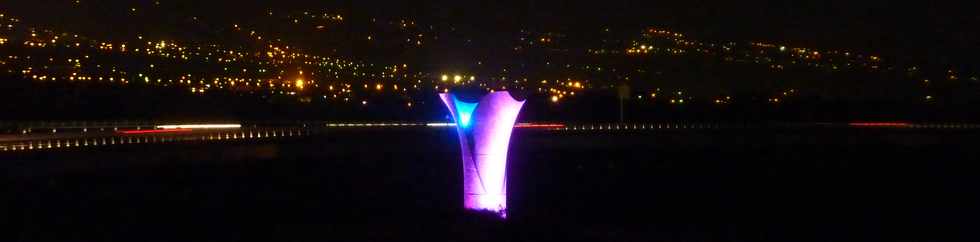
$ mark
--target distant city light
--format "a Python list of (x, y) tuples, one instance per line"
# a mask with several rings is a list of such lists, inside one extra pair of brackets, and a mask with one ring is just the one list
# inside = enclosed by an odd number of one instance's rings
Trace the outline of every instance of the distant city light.
[[(277, 33), (264, 33), (243, 23), (227, 22), (219, 26), (232, 26), (234, 34), (218, 38), (241, 35), (259, 45), (226, 45), (224, 41), (198, 42), (171, 36), (165, 40), (146, 29), (134, 30), (130, 35), (139, 41), (125, 41), (104, 36), (84, 36), (46, 26), (33, 26), (13, 16), (0, 14), (0, 46), (7, 48), (24, 48), (11, 51), (0, 60), (0, 72), (19, 75), (23, 79), (42, 81), (73, 81), (106, 80), (110, 84), (124, 86), (134, 82), (153, 88), (173, 88), (197, 94), (231, 92), (241, 95), (265, 95), (288, 96), (302, 100), (312, 95), (354, 106), (360, 101), (362, 105), (398, 95), (403, 102), (377, 102), (377, 105), (410, 105), (410, 99), (429, 92), (448, 92), (451, 87), (464, 84), (478, 87), (489, 92), (511, 89), (530, 91), (548, 101), (558, 103), (584, 95), (598, 95), (614, 81), (634, 82), (658, 79), (665, 70), (654, 67), (633, 68), (614, 62), (601, 61), (592, 63), (548, 57), (514, 64), (493, 64), (480, 58), (460, 59), (458, 63), (475, 63), (481, 66), (499, 68), (499, 73), (481, 75), (478, 81), (474, 74), (455, 70), (439, 73), (426, 72), (424, 68), (409, 70), (405, 60), (375, 61), (341, 58), (330, 54), (320, 55), (287, 45)], [(756, 64), (774, 72), (804, 68), (844, 74), (838, 70), (877, 72), (898, 71), (908, 75), (887, 75), (919, 85), (920, 89), (914, 90), (920, 102), (930, 103), (945, 99), (919, 93), (935, 93), (929, 88), (943, 88), (947, 80), (978, 80), (974, 70), (945, 67), (900, 66), (880, 55), (850, 50), (817, 49), (780, 43), (699, 40), (665, 29), (647, 28), (639, 35), (626, 38), (612, 37), (612, 41), (627, 43), (625, 49), (591, 46), (585, 53), (605, 56), (654, 54), (683, 55), (695, 54), (704, 61)], [(398, 25), (400, 34), (374, 36), (374, 32), (356, 32), (347, 36), (353, 41), (373, 40), (386, 45), (395, 41), (407, 43), (392, 48), (417, 48), (414, 43), (441, 39), (440, 30), (409, 20), (381, 21), (371, 18), (372, 23)], [(332, 27), (344, 17), (334, 12), (307, 11), (301, 14), (267, 11), (270, 16), (281, 14), (289, 23), (309, 23), (306, 31), (351, 31)], [(705, 96), (704, 92), (683, 96), (682, 87), (666, 90), (643, 84), (634, 86), (638, 100), (656, 98), (657, 92), (674, 104), (693, 100), (734, 104), (727, 97)], [(538, 43), (552, 43), (554, 39), (566, 39), (562, 33), (534, 33), (519, 38), (525, 43), (556, 51), (569, 51), (560, 45), (544, 47)], [(763, 94), (744, 99), (766, 101), (771, 104), (788, 103), (797, 92), (773, 89), (756, 91)], [(124, 15), (155, 15), (153, 10), (135, 4), (111, 11)], [(528, 50), (529, 46), (506, 46), (498, 50)], [(732, 92), (730, 87), (715, 87), (714, 93)], [(384, 96), (371, 92), (393, 90)], [(299, 76), (289, 75), (299, 69)], [(653, 105), (658, 102), (647, 102), (643, 105)], [(182, 16), (198, 20), (197, 16)], [(71, 48), (67, 52), (56, 48)], [(122, 64), (131, 61), (139, 65)], [(546, 73), (540, 76), (528, 73)]]

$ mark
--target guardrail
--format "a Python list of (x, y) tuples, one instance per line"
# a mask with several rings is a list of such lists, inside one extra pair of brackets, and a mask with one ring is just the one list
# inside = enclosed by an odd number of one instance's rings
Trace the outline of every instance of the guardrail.
[(155, 133), (132, 133), (104, 132), (81, 135), (35, 135), (38, 137), (20, 137), (16, 139), (0, 140), (0, 152), (7, 152), (60, 149), (75, 149), (87, 147), (100, 147), (133, 144), (155, 144), (185, 142), (217, 142), (243, 140), (258, 140), (308, 136), (317, 132), (313, 129), (305, 128), (257, 128), (253, 129), (208, 130), (201, 132), (177, 132)]

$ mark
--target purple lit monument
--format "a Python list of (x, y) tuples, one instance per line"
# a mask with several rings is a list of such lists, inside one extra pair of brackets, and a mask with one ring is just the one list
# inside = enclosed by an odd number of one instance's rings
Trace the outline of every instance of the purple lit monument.
[(513, 127), (524, 101), (517, 101), (506, 91), (489, 93), (476, 103), (460, 101), (454, 94), (444, 93), (439, 95), (454, 118), (460, 143), (463, 163), (464, 207), (469, 210), (486, 211), (494, 212), (502, 217), (506, 217), (506, 172), (507, 152), (510, 138)]

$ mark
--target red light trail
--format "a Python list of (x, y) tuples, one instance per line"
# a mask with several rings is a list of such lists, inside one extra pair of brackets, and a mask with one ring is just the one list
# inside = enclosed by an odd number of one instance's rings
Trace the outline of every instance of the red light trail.
[(910, 125), (909, 123), (899, 122), (852, 122), (847, 125), (854, 127), (891, 127), (896, 128), (909, 127)]
[(124, 134), (144, 134), (163, 133), (169, 133), (186, 132), (190, 132), (193, 130), (191, 129), (157, 129), (153, 130), (133, 130), (117, 131), (117, 133)]
[(544, 129), (549, 128), (563, 128), (566, 126), (563, 124), (543, 124), (523, 123), (519, 123), (514, 126), (514, 128), (540, 128)]

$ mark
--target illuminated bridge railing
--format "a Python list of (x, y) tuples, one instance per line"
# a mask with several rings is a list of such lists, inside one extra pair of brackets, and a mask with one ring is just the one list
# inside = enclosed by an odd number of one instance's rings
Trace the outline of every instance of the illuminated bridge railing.
[(6, 138), (0, 138), (0, 152), (10, 152), (43, 150), (76, 149), (128, 145), (135, 144), (157, 144), (199, 142), (209, 143), (214, 142), (254, 141), (269, 140), (308, 136), (315, 134), (316, 130), (305, 128), (260, 128), (254, 129), (219, 130), (202, 132), (184, 132), (179, 130), (172, 132), (106, 132), (76, 137), (52, 135), (37, 137), (20, 137), (16, 139)]
[[(980, 129), (980, 124), (964, 123), (914, 123), (892, 122), (862, 122), (840, 123), (699, 123), (677, 122), (660, 122), (658, 123), (611, 123), (589, 124), (571, 124), (529, 125), (523, 128), (557, 131), (568, 131), (591, 132), (600, 131), (604, 132), (617, 131), (659, 131), (682, 130), (715, 130), (760, 129), (819, 129), (823, 128), (836, 129), (922, 129), (949, 130), (965, 130)], [(516, 128), (522, 128), (519, 124)]]
[[(37, 122), (35, 127), (69, 127), (74, 124), (89, 128), (87, 132), (60, 130), (56, 132), (40, 132), (0, 134), (0, 152), (60, 149), (75, 149), (87, 147), (98, 147), (135, 144), (160, 144), (186, 142), (224, 142), (240, 140), (265, 140), (316, 135), (332, 130), (389, 129), (442, 129), (455, 128), (455, 123), (433, 122), (309, 122), (288, 127), (272, 127), (208, 130), (182, 129), (175, 127), (174, 131), (162, 131), (157, 128), (162, 122)], [(609, 132), (616, 133), (678, 131), (760, 129), (784, 128), (789, 129), (817, 129), (821, 128), (840, 129), (894, 129), (967, 131), (980, 130), (980, 124), (968, 123), (919, 123), (885, 122), (817, 123), (773, 123), (763, 124), (741, 123), (698, 123), (676, 122), (653, 122), (649, 123), (607, 123), (585, 124), (543, 123), (515, 123), (515, 130), (584, 133)], [(97, 129), (98, 125), (108, 125), (114, 128)], [(9, 125), (13, 122), (4, 122)]]
[[(73, 132), (87, 132), (114, 131), (122, 129), (151, 129), (157, 126), (178, 123), (215, 123), (215, 121), (199, 122), (193, 122), (183, 121), (179, 122), (163, 121), (145, 121), (123, 120), (113, 120), (111, 121), (0, 121), (0, 134), (12, 134), (16, 133), (21, 134), (44, 133)], [(221, 121), (220, 123), (237, 123), (237, 121)]]
[[(636, 131), (648, 130), (652, 131), (661, 130), (723, 130), (738, 129), (803, 129), (826, 128), (871, 129), (980, 129), (980, 124), (962, 123), (914, 123), (892, 122), (862, 122), (840, 123), (738, 123), (658, 122), (616, 123), (571, 123), (542, 122), (538, 123), (518, 123), (513, 126), (516, 130), (565, 131)], [(326, 123), (322, 126), (329, 129), (347, 129), (351, 128), (360, 129), (383, 128), (412, 128), (421, 127), (437, 129), (454, 128), (456, 124), (447, 122), (408, 123), (388, 122), (379, 123)]]

